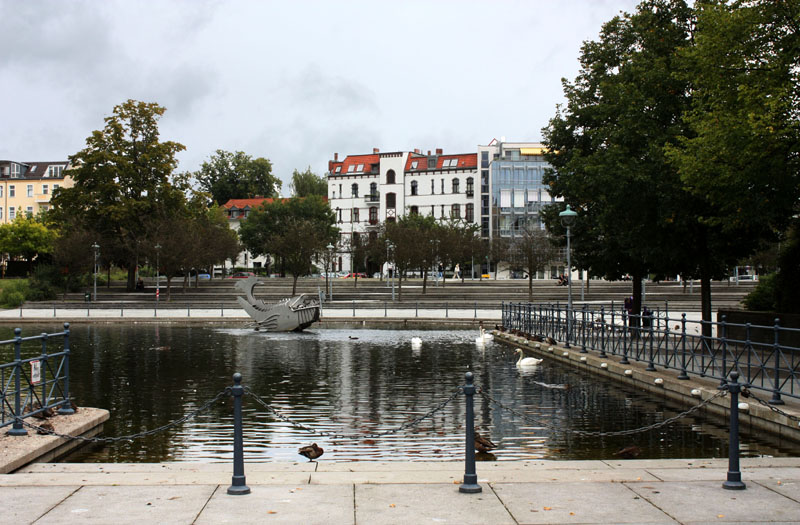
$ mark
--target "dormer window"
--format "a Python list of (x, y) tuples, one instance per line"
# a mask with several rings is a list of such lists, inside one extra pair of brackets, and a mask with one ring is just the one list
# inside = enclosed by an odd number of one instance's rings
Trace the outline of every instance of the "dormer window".
[(363, 172), (364, 170), (364, 164), (359, 164), (356, 169), (356, 172)]
[(411, 169), (414, 170), (416, 170), (418, 165), (418, 161), (414, 160), (416, 161), (412, 161), (411, 165)]
[(50, 177), (54, 177), (58, 178), (62, 176), (63, 166), (58, 166), (52, 165), (48, 167), (48, 176)]
[(442, 167), (445, 168), (453, 168), (457, 167), (458, 163), (458, 159), (456, 158), (454, 159), (444, 159)]
[(338, 174), (341, 172), (341, 166), (337, 166), (334, 171), (337, 175)]
[(348, 168), (347, 172), (350, 173), (354, 172), (355, 168), (355, 165), (350, 165)]

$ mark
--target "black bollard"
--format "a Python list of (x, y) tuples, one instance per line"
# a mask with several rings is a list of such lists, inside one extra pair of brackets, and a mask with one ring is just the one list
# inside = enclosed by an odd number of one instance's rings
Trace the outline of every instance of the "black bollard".
[(474, 417), (474, 410), (473, 406), (475, 389), (473, 382), (473, 375), (470, 371), (465, 374), (466, 384), (463, 389), (466, 397), (466, 434), (465, 438), (466, 442), (465, 471), (464, 479), (462, 484), (459, 488), (459, 492), (464, 493), (478, 493), (482, 492), (482, 488), (477, 482), (477, 478), (475, 460)]
[(738, 406), (738, 397), (742, 385), (738, 383), (739, 373), (735, 370), (730, 373), (731, 380), (728, 384), (728, 390), (731, 396), (730, 415), (729, 448), (729, 465), (727, 475), (727, 481), (722, 484), (722, 488), (730, 490), (742, 490), (746, 489), (746, 485), (741, 480), (741, 475), (739, 461), (739, 429)]
[(232, 479), (232, 485), (227, 489), (227, 493), (231, 495), (245, 495), (250, 493), (250, 489), (246, 484), (246, 480), (244, 472), (243, 447), (242, 414), (242, 398), (244, 390), (241, 385), (242, 377), (240, 373), (233, 374), (234, 385), (231, 390), (234, 400), (234, 469)]

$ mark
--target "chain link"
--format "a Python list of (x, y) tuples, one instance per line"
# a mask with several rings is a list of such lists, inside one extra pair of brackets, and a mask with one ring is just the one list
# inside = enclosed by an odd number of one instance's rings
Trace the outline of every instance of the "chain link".
[(363, 434), (345, 434), (318, 430), (296, 421), (282, 414), (264, 401), (247, 387), (244, 387), (245, 393), (250, 395), (256, 402), (271, 413), (277, 418), (295, 427), (316, 435), (333, 439), (361, 440), (366, 439), (378, 438), (393, 434), (417, 425), (424, 420), (434, 415), (445, 408), (446, 406), (463, 392), (463, 388), (459, 387), (450, 396), (440, 403), (424, 414), (408, 421), (395, 428), (386, 431)]
[(194, 411), (189, 413), (178, 419), (156, 428), (138, 433), (125, 436), (113, 437), (93, 437), (77, 436), (59, 433), (52, 430), (40, 427), (24, 420), (19, 419), (23, 425), (34, 430), (42, 434), (52, 435), (64, 439), (81, 441), (89, 443), (98, 443), (111, 444), (123, 441), (132, 441), (139, 438), (156, 434), (176, 426), (186, 421), (195, 417), (208, 409), (215, 404), (222, 398), (231, 394), (231, 388), (227, 387), (226, 389), (218, 393), (216, 396)]
[(743, 398), (753, 399), (754, 400), (761, 405), (767, 408), (773, 412), (783, 416), (794, 422), (800, 422), (800, 417), (789, 414), (764, 400), (760, 399), (754, 395), (752, 393), (748, 388), (742, 388), (741, 394)]
[(527, 422), (535, 424), (556, 432), (561, 431), (577, 435), (599, 437), (622, 436), (645, 432), (659, 428), (670, 424), (697, 411), (707, 405), (715, 399), (726, 396), (728, 390), (720, 390), (712, 396), (691, 408), (677, 415), (656, 423), (641, 428), (616, 431), (587, 431), (559, 428), (521, 413), (495, 399), (481, 389), (478, 393), (483, 397), (497, 406), (502, 409), (508, 411)]

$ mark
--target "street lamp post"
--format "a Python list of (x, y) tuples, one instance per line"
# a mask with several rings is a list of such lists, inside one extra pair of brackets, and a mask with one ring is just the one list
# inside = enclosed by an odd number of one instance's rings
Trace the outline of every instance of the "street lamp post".
[(157, 258), (156, 269), (156, 309), (159, 303), (160, 287), (160, 275), (159, 266), (160, 268), (159, 260), (161, 245), (157, 243), (154, 248), (156, 249)]
[[(329, 275), (333, 273), (333, 263), (334, 251), (335, 247), (330, 243), (327, 245), (329, 264), (330, 268)], [(327, 280), (329, 289), (328, 292), (329, 301), (332, 301), (333, 297), (332, 298), (333, 279), (331, 275)]]
[(571, 227), (575, 221), (577, 216), (577, 212), (573, 211), (568, 204), (565, 210), (559, 213), (559, 215), (562, 225), (566, 228), (567, 248), (567, 272), (568, 294), (567, 319), (566, 324), (567, 328), (566, 347), (570, 347), (571, 322), (572, 310), (572, 290), (571, 267), (571, 248), (570, 243), (571, 231)]
[(394, 246), (391, 242), (387, 242), (387, 273), (390, 266), (392, 269), (391, 276), (392, 300), (394, 303), (395, 299), (395, 276), (394, 265), (389, 263), (393, 260), (394, 250)]
[(99, 251), (100, 246), (95, 242), (91, 247), (94, 252), (94, 270), (93, 275), (94, 273), (93, 292), (92, 301), (96, 303), (97, 277), (97, 270)]

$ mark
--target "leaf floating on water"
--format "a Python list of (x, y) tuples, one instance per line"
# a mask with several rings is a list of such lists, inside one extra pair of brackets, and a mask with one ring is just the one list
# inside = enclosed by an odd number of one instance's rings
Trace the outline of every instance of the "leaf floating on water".
[(722, 514), (718, 514), (717, 517), (719, 518), (723, 518), (726, 516)]
[(552, 510), (552, 507), (543, 507), (543, 510), (548, 511)]
[(397, 506), (393, 503), (392, 503), (388, 506), (391, 508), (395, 508)]
[(275, 514), (278, 512), (274, 511), (270, 510), (271, 511), (267, 511), (267, 514)]
[(377, 442), (375, 440), (369, 439), (364, 439), (362, 443), (366, 445), (373, 445)]

